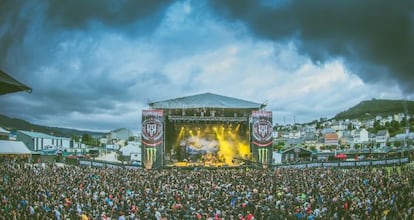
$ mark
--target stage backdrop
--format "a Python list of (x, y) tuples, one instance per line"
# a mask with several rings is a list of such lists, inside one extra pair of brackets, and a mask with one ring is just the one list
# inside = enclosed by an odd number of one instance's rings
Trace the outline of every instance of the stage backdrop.
[(269, 165), (272, 160), (272, 150), (273, 152), (272, 146), (273, 138), (272, 111), (252, 111), (251, 140), (251, 147), (253, 159), (257, 162), (264, 165)]
[(164, 119), (162, 110), (142, 110), (142, 126), (141, 137), (142, 143), (142, 158), (143, 166), (147, 169), (163, 167), (164, 141)]

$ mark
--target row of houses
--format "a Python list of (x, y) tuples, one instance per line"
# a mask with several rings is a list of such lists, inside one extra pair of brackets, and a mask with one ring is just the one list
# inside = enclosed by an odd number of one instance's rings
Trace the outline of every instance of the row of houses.
[(274, 139), (275, 143), (283, 142), (287, 146), (305, 145), (306, 146), (318, 149), (329, 146), (348, 146), (352, 148), (358, 145), (372, 145), (380, 147), (393, 146), (397, 142), (404, 143), (408, 140), (414, 140), (414, 133), (407, 130), (406, 133), (398, 134), (390, 138), (390, 133), (386, 130), (381, 130), (375, 133), (371, 133), (366, 129), (373, 128), (375, 124), (383, 126), (389, 123), (395, 122), (402, 123), (404, 120), (407, 121), (413, 117), (412, 115), (407, 115), (403, 113), (399, 113), (388, 116), (377, 116), (370, 119), (363, 119), (365, 120), (356, 119), (334, 120), (322, 119), (309, 124), (301, 124), (278, 126), (275, 127)]
[(349, 131), (336, 131), (331, 128), (322, 131), (320, 135), (316, 134), (310, 133), (303, 135), (299, 135), (297, 131), (295, 135), (288, 135), (287, 132), (278, 134), (275, 134), (275, 138), (274, 140), (275, 144), (282, 142), (287, 146), (294, 146), (301, 145), (317, 149), (330, 146), (348, 146), (352, 148), (358, 145), (367, 145), (371, 144), (380, 147), (384, 147), (391, 144), (391, 145), (398, 141), (402, 143), (406, 140), (407, 136), (410, 139), (414, 139), (414, 131), (408, 134), (399, 134), (394, 137), (390, 137), (389, 131), (385, 130), (381, 130), (376, 133), (371, 133), (365, 128)]

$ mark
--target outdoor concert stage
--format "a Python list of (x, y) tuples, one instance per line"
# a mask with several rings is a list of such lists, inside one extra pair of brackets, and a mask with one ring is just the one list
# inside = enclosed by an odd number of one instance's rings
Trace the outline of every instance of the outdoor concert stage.
[(272, 122), (272, 113), (263, 109), (267, 105), (209, 93), (196, 95), (162, 101), (149, 103), (149, 110), (142, 110), (142, 159), (143, 165), (146, 169), (165, 167), (237, 167), (245, 165), (248, 160), (267, 164), (271, 162), (272, 134), (273, 129)]
[(227, 168), (225, 169), (234, 168), (243, 168), (250, 167), (248, 168), (259, 167), (264, 167), (262, 166), (264, 165), (253, 162), (250, 158), (244, 159), (235, 157), (230, 161), (232, 162), (209, 161), (187, 161), (173, 162), (164, 166), (164, 168), (201, 168), (199, 167), (206, 168), (213, 168), (211, 169), (220, 168)]

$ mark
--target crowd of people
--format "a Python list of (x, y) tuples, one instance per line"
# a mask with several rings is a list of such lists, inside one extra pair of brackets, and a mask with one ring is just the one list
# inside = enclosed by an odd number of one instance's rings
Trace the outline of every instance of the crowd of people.
[(400, 219), (414, 219), (414, 170), (410, 168), (395, 168), (388, 170), (381, 168), (364, 168), (344, 169), (326, 168), (304, 169), (257, 169), (249, 168), (225, 169), (208, 169), (204, 168), (190, 169), (161, 169), (157, 170), (104, 168), (50, 164), (31, 164), (8, 161), (4, 161), (0, 167), (0, 219), (80, 219), (84, 220), (107, 219), (130, 220), (137, 219), (209, 219), (213, 220), (224, 219), (248, 220), (257, 219)]

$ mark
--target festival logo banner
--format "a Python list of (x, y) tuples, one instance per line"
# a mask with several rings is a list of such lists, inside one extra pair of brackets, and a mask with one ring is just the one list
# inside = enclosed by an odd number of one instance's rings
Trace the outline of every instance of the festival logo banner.
[(272, 160), (272, 146), (273, 138), (272, 111), (252, 111), (252, 125), (251, 134), (252, 145), (251, 143), (253, 158), (259, 163), (265, 165), (269, 165)]
[(164, 128), (163, 111), (161, 110), (142, 110), (142, 129), (141, 133), (142, 139), (141, 137), (142, 147), (142, 158), (143, 164), (146, 169), (156, 168), (162, 166), (163, 145), (164, 133), (163, 126)]

